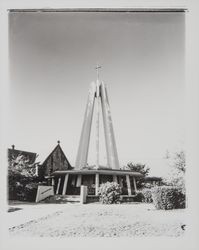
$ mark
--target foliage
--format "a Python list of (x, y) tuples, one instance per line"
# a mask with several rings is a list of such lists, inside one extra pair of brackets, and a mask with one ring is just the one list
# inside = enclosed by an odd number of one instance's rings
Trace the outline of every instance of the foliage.
[(153, 202), (152, 197), (152, 192), (150, 188), (145, 188), (141, 190), (136, 193), (135, 200), (136, 202), (140, 202), (151, 203)]
[(143, 193), (140, 191), (139, 190), (136, 194), (135, 198), (134, 199), (135, 202), (143, 202), (144, 198)]
[(155, 186), (153, 185), (155, 184), (150, 183), (145, 183), (143, 188), (149, 189)]
[(38, 185), (42, 185), (42, 183), (31, 182), (27, 184), (26, 184), (24, 189), (25, 199), (25, 200), (30, 201), (35, 201), (37, 192)]
[[(145, 165), (146, 164), (137, 163), (135, 164), (131, 162), (130, 162), (126, 165), (128, 166), (124, 166), (124, 169), (133, 171), (134, 172), (138, 172), (142, 174), (144, 176), (136, 180), (137, 187), (138, 189), (143, 188), (145, 184), (144, 177), (145, 177), (149, 174), (150, 168)], [(131, 184), (133, 187), (133, 182), (131, 179)]]
[(185, 156), (185, 152), (181, 150), (180, 152), (176, 152), (175, 154), (174, 161), (174, 166), (177, 170), (181, 172), (181, 171), (185, 173), (186, 163)]
[(141, 173), (144, 177), (147, 176), (150, 170), (151, 169), (144, 164), (139, 163), (135, 164), (131, 162), (129, 162), (125, 168), (126, 169), (128, 169), (132, 171)]
[(37, 163), (30, 164), (28, 159), (22, 155), (21, 154), (9, 160), (8, 171), (8, 193), (9, 199), (24, 200), (30, 201), (34, 201), (36, 193), (37, 187), (40, 183), (40, 179), (37, 177), (36, 164)]
[(169, 174), (164, 180), (167, 186), (168, 185), (172, 186), (176, 186), (182, 189), (182, 191), (185, 195), (185, 177), (186, 163), (185, 154), (183, 150), (180, 151), (175, 153), (173, 156), (167, 152), (167, 154), (166, 158), (170, 167), (171, 170)]
[(152, 203), (153, 202), (152, 195), (152, 190), (149, 188), (143, 188), (145, 189), (141, 189), (143, 190), (141, 191), (143, 195), (143, 202), (148, 203)]
[(20, 154), (19, 155), (14, 158), (13, 158), (9, 161), (8, 170), (8, 175), (20, 175), (26, 177), (32, 177), (37, 176), (36, 169), (36, 163), (31, 164), (29, 163), (29, 159), (27, 159), (24, 155)]
[(164, 210), (181, 208), (185, 208), (185, 194), (183, 193), (181, 188), (172, 186), (158, 186), (160, 187), (156, 187), (152, 188), (152, 196), (153, 202), (154, 204), (157, 209), (164, 209)]
[(118, 183), (114, 182), (107, 182), (100, 185), (98, 195), (99, 193), (100, 202), (104, 204), (107, 204), (120, 203), (121, 188), (120, 187)]

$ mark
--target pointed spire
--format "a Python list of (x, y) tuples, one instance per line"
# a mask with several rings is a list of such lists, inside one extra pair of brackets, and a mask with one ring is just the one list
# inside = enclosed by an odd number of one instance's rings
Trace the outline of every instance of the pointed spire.
[(99, 69), (103, 68), (102, 67), (101, 65), (97, 64), (95, 68), (97, 73), (97, 81), (99, 81)]
[(99, 81), (99, 70), (102, 66), (98, 65), (95, 67), (97, 74), (97, 80), (91, 87), (89, 91), (89, 95), (85, 113), (79, 145), (78, 150), (75, 167), (76, 169), (80, 169), (86, 166), (87, 162), (89, 147), (93, 114), (95, 104), (96, 120), (96, 168), (99, 168), (99, 124), (100, 104), (101, 104), (105, 138), (107, 157), (107, 167), (114, 169), (119, 169), (119, 164), (117, 151), (112, 121), (111, 117), (110, 108), (107, 91), (106, 87), (104, 83)]

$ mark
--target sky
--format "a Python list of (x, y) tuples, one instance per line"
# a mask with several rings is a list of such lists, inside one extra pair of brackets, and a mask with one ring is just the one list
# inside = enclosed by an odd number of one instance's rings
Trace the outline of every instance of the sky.
[[(185, 123), (184, 106), (185, 83), (184, 66), (185, 62), (184, 57), (185, 30), (184, 13), (46, 13), (9, 13), (9, 52), (10, 74), (9, 105), (8, 109), (9, 117), (9, 135), (7, 139), (8, 148), (13, 144), (18, 149), (35, 152), (39, 154), (38, 160), (42, 162), (57, 144), (57, 140), (61, 140), (61, 146), (71, 164), (75, 163), (90, 83), (96, 80), (95, 66), (98, 62), (102, 67), (99, 78), (107, 84), (110, 105), (120, 166), (123, 166), (130, 162), (147, 164), (151, 169), (151, 174), (161, 176), (166, 170), (163, 160), (167, 150), (171, 153), (184, 148)], [(95, 163), (95, 124), (93, 123), (88, 161), (89, 165)], [(102, 165), (106, 164), (106, 157), (102, 121), (101, 116), (100, 139), (100, 160)]]

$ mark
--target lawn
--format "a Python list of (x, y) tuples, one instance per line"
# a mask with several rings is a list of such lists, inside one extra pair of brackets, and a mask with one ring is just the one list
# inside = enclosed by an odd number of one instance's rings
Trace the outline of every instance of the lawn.
[[(39, 206), (43, 213), (41, 216), (26, 222), (22, 224), (10, 227), (9, 230), (11, 236), (63, 237), (121, 237), (126, 236), (130, 237), (137, 236), (167, 236), (176, 237), (181, 236), (185, 233), (186, 225), (185, 217), (186, 213), (186, 209), (170, 210), (165, 211), (163, 210), (156, 210), (152, 204), (134, 203), (132, 204), (105, 205), (99, 204), (88, 204), (84, 205), (76, 204), (55, 205), (53, 206), (45, 204)], [(24, 206), (23, 210), (13, 212), (8, 214), (14, 214), (21, 213), (22, 216), (26, 211), (26, 207)], [(28, 207), (30, 213), (30, 206), (29, 208)]]

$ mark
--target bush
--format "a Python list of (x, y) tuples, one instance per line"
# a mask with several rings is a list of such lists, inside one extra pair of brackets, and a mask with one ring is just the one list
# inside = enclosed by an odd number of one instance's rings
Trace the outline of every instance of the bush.
[(153, 201), (152, 196), (152, 192), (150, 188), (146, 188), (142, 189), (143, 198), (143, 202), (148, 203), (152, 203)]
[(10, 200), (29, 201), (35, 201), (37, 190), (38, 185), (46, 185), (46, 182), (40, 182), (40, 179), (36, 177), (25, 177), (17, 174), (15, 175), (9, 175), (8, 178), (8, 199)]
[(109, 204), (120, 203), (121, 188), (120, 187), (116, 182), (107, 182), (105, 183), (100, 185), (98, 195), (99, 193), (100, 202), (104, 204)]
[(162, 186), (160, 187), (154, 187), (152, 190), (152, 196), (153, 202), (156, 208), (159, 209), (164, 209), (164, 210), (181, 208), (185, 208), (185, 195), (182, 190), (181, 188), (173, 186)]
[(143, 194), (140, 190), (139, 192), (137, 192), (135, 197), (134, 200), (136, 202), (143, 202), (144, 198)]
[(38, 185), (39, 185), (41, 184), (37, 183), (32, 182), (26, 185), (25, 186), (24, 192), (25, 194), (25, 199), (26, 201), (35, 202), (37, 191)]

